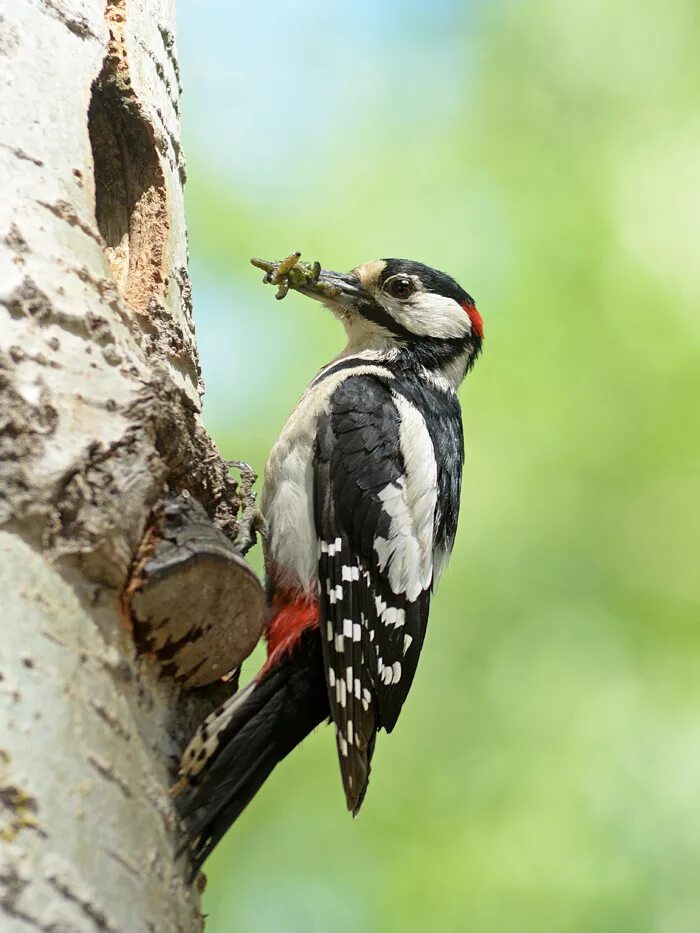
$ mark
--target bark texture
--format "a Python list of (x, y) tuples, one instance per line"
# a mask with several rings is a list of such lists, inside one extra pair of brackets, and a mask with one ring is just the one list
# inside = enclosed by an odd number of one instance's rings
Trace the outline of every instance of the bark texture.
[[(223, 617), (201, 624), (194, 604), (177, 620), (158, 618), (157, 652), (138, 652), (133, 634), (149, 621), (133, 620), (131, 604), (137, 597), (152, 615), (162, 600), (144, 598), (145, 566), (156, 547), (170, 503), (191, 497), (201, 504), (195, 540), (216, 540), (215, 560), (186, 561), (186, 590), (207, 593), (207, 573), (224, 574), (238, 564), (224, 553), (236, 531), (239, 502), (235, 483), (199, 421), (201, 386), (192, 319), (182, 192), (185, 170), (179, 142), (179, 81), (174, 42), (174, 0), (0, 0), (0, 246), (0, 778), (0, 929), (63, 931), (188, 931), (201, 929), (198, 895), (184, 884), (186, 866), (175, 862), (175, 818), (169, 792), (182, 742), (221, 689), (182, 690), (210, 643), (239, 661), (254, 638), (259, 604), (244, 570), (250, 608), (239, 645)], [(221, 590), (211, 586), (216, 614), (223, 615)], [(213, 538), (201, 529), (212, 522)]]

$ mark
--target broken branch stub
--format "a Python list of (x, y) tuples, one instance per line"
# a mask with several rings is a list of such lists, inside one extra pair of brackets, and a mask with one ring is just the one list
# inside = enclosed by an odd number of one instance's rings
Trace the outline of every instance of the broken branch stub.
[(264, 591), (257, 576), (223, 532), (213, 525), (202, 506), (188, 493), (164, 503), (141, 545), (124, 598), (138, 644), (160, 664), (163, 674), (179, 680), (189, 687), (198, 687), (212, 683), (239, 666), (250, 654), (260, 638), (264, 619)]

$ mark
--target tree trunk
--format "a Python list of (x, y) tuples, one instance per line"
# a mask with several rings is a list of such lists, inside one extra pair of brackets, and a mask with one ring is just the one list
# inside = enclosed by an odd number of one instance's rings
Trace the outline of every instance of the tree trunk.
[[(236, 485), (199, 421), (201, 384), (192, 324), (182, 187), (185, 171), (179, 140), (179, 83), (174, 41), (174, 0), (50, 0), (48, 0), (0, 1), (0, 253), (0, 778), (0, 930), (192, 931), (202, 928), (197, 894), (185, 884), (186, 865), (175, 860), (177, 823), (168, 789), (175, 779), (177, 756), (195, 721), (211, 708), (221, 688), (187, 689), (214, 680), (246, 654), (259, 634), (259, 586), (230, 547), (240, 504)], [(224, 610), (243, 592), (237, 620)], [(196, 533), (187, 531), (192, 506)]]

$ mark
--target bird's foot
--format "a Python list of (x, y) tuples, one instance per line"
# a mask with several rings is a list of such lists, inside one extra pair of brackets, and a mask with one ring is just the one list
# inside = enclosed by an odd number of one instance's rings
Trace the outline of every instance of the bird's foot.
[(190, 783), (186, 775), (182, 774), (174, 784), (169, 789), (169, 795), (173, 798), (177, 797), (189, 787)]
[(241, 480), (238, 489), (238, 494), (241, 504), (241, 513), (238, 519), (238, 528), (234, 546), (243, 556), (255, 543), (258, 532), (264, 539), (267, 534), (267, 523), (262, 513), (256, 504), (256, 493), (252, 490), (257, 478), (257, 474), (247, 463), (237, 460), (226, 461), (226, 466), (239, 471)]

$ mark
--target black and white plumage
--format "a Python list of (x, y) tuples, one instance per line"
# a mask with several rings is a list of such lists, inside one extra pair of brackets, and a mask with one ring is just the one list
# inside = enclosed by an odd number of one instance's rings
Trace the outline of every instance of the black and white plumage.
[(431, 596), (453, 545), (457, 525), (463, 456), (462, 420), (456, 389), (482, 349), (483, 328), (473, 300), (452, 278), (419, 263), (391, 259), (367, 263), (347, 275), (328, 272), (293, 287), (324, 302), (343, 322), (349, 339), (345, 350), (316, 376), (291, 415), (269, 457), (261, 505), (269, 526), (266, 559), (269, 618), (267, 627), (268, 661), (258, 676), (205, 721), (183, 756), (182, 773), (195, 787), (186, 806), (196, 869), (275, 766), (317, 723), (328, 717), (335, 724), (338, 756), (348, 808), (356, 814), (366, 793), (377, 730), (392, 731), (413, 680), (426, 633)]
[(388, 384), (370, 375), (348, 376), (332, 393), (328, 411), (320, 418), (314, 460), (315, 524), (321, 543), (319, 570), (322, 639), (332, 715), (336, 725), (339, 758), (349, 809), (356, 810), (364, 794), (375, 732), (379, 726), (392, 730), (414, 675), (427, 623), (433, 563), (432, 557), (436, 492), (436, 463), (425, 423)]

